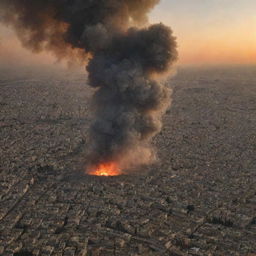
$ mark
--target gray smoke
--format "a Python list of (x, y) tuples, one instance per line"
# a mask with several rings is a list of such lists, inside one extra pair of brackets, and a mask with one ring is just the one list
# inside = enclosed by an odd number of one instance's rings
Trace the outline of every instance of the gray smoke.
[(129, 168), (135, 165), (146, 163), (154, 158), (154, 154), (150, 144), (151, 138), (161, 130), (161, 118), (170, 102), (170, 91), (158, 78), (165, 75), (177, 58), (176, 41), (170, 28), (161, 24), (147, 26), (147, 12), (157, 4), (160, 0), (26, 0), (0, 0), (0, 9), (1, 21), (13, 27), (24, 46), (36, 52), (46, 50), (53, 52), (59, 58), (75, 58), (82, 59), (89, 58), (87, 65), (90, 86), (97, 88), (92, 100), (94, 119), (90, 129), (90, 143), (89, 162), (93, 165), (103, 162), (115, 161), (123, 168)]

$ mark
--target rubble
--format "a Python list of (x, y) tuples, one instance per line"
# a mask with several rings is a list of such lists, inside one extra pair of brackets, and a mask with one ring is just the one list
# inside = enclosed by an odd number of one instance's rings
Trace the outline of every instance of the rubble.
[(158, 151), (159, 161), (151, 166), (138, 168), (136, 172), (116, 177), (93, 177), (85, 175), (83, 171), (86, 162), (87, 132), (90, 120), (89, 109), (89, 99), (92, 92), (85, 85), (84, 75), (75, 73), (45, 74), (34, 79), (32, 74), (25, 74), (2, 72), (0, 83), (1, 96), (0, 109), (0, 154), (1, 183), (0, 196), (1, 201), (0, 214), (0, 254), (5, 256), (12, 255), (20, 256), (25, 255), (110, 256), (153, 255), (218, 255), (254, 255), (256, 251), (255, 235), (256, 231), (255, 219), (256, 185), (255, 171), (256, 105), (255, 69), (235, 69), (181, 69), (171, 83), (174, 89), (172, 106), (165, 117), (163, 131), (153, 142)]

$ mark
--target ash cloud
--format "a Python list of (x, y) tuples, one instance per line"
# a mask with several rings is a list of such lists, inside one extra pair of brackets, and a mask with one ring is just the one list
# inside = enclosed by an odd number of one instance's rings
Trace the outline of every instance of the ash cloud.
[(165, 76), (177, 58), (176, 41), (170, 28), (162, 24), (148, 25), (147, 14), (160, 0), (30, 0), (0, 0), (0, 21), (14, 28), (23, 45), (35, 52), (46, 50), (52, 52), (59, 58), (76, 59), (82, 61), (87, 59), (87, 66), (89, 85), (96, 88), (92, 101), (92, 107), (94, 120), (90, 129), (90, 139), (89, 160), (92, 165), (103, 162), (116, 161), (123, 168), (129, 168), (135, 165), (147, 163), (155, 157), (150, 142), (153, 136), (161, 130), (161, 117), (170, 103), (170, 91), (163, 83), (158, 81), (157, 77)]

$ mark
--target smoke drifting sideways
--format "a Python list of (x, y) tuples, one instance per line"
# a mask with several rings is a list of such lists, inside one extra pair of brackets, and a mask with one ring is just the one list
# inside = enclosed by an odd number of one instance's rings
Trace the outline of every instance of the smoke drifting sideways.
[(92, 100), (93, 121), (90, 129), (89, 158), (89, 165), (96, 165), (108, 162), (115, 162), (122, 168), (131, 168), (138, 165), (148, 163), (155, 159), (154, 151), (150, 144), (152, 139), (161, 129), (161, 118), (170, 103), (170, 91), (161, 78), (166, 76), (178, 56), (176, 40), (170, 28), (162, 24), (148, 25), (147, 14), (160, 0), (23, 0), (0, 0), (0, 21), (12, 27), (20, 40), (25, 47), (35, 52), (46, 50), (52, 52), (59, 58), (68, 58), (82, 60), (87, 60), (87, 66), (89, 85), (97, 89)]

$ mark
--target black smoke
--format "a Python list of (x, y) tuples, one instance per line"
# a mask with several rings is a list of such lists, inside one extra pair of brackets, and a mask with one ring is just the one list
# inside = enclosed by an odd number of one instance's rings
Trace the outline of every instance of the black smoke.
[(89, 59), (87, 66), (89, 84), (97, 89), (92, 101), (94, 120), (90, 130), (90, 145), (89, 160), (91, 164), (114, 161), (124, 168), (128, 168), (134, 165), (146, 163), (154, 158), (153, 151), (150, 146), (150, 139), (161, 130), (161, 118), (170, 102), (170, 91), (163, 83), (158, 81), (160, 76), (165, 76), (177, 58), (176, 41), (170, 28), (162, 24), (148, 25), (147, 14), (160, 0), (24, 0), (0, 0), (0, 21), (14, 28), (23, 45), (35, 52), (45, 50), (53, 52), (59, 58), (68, 58)]

